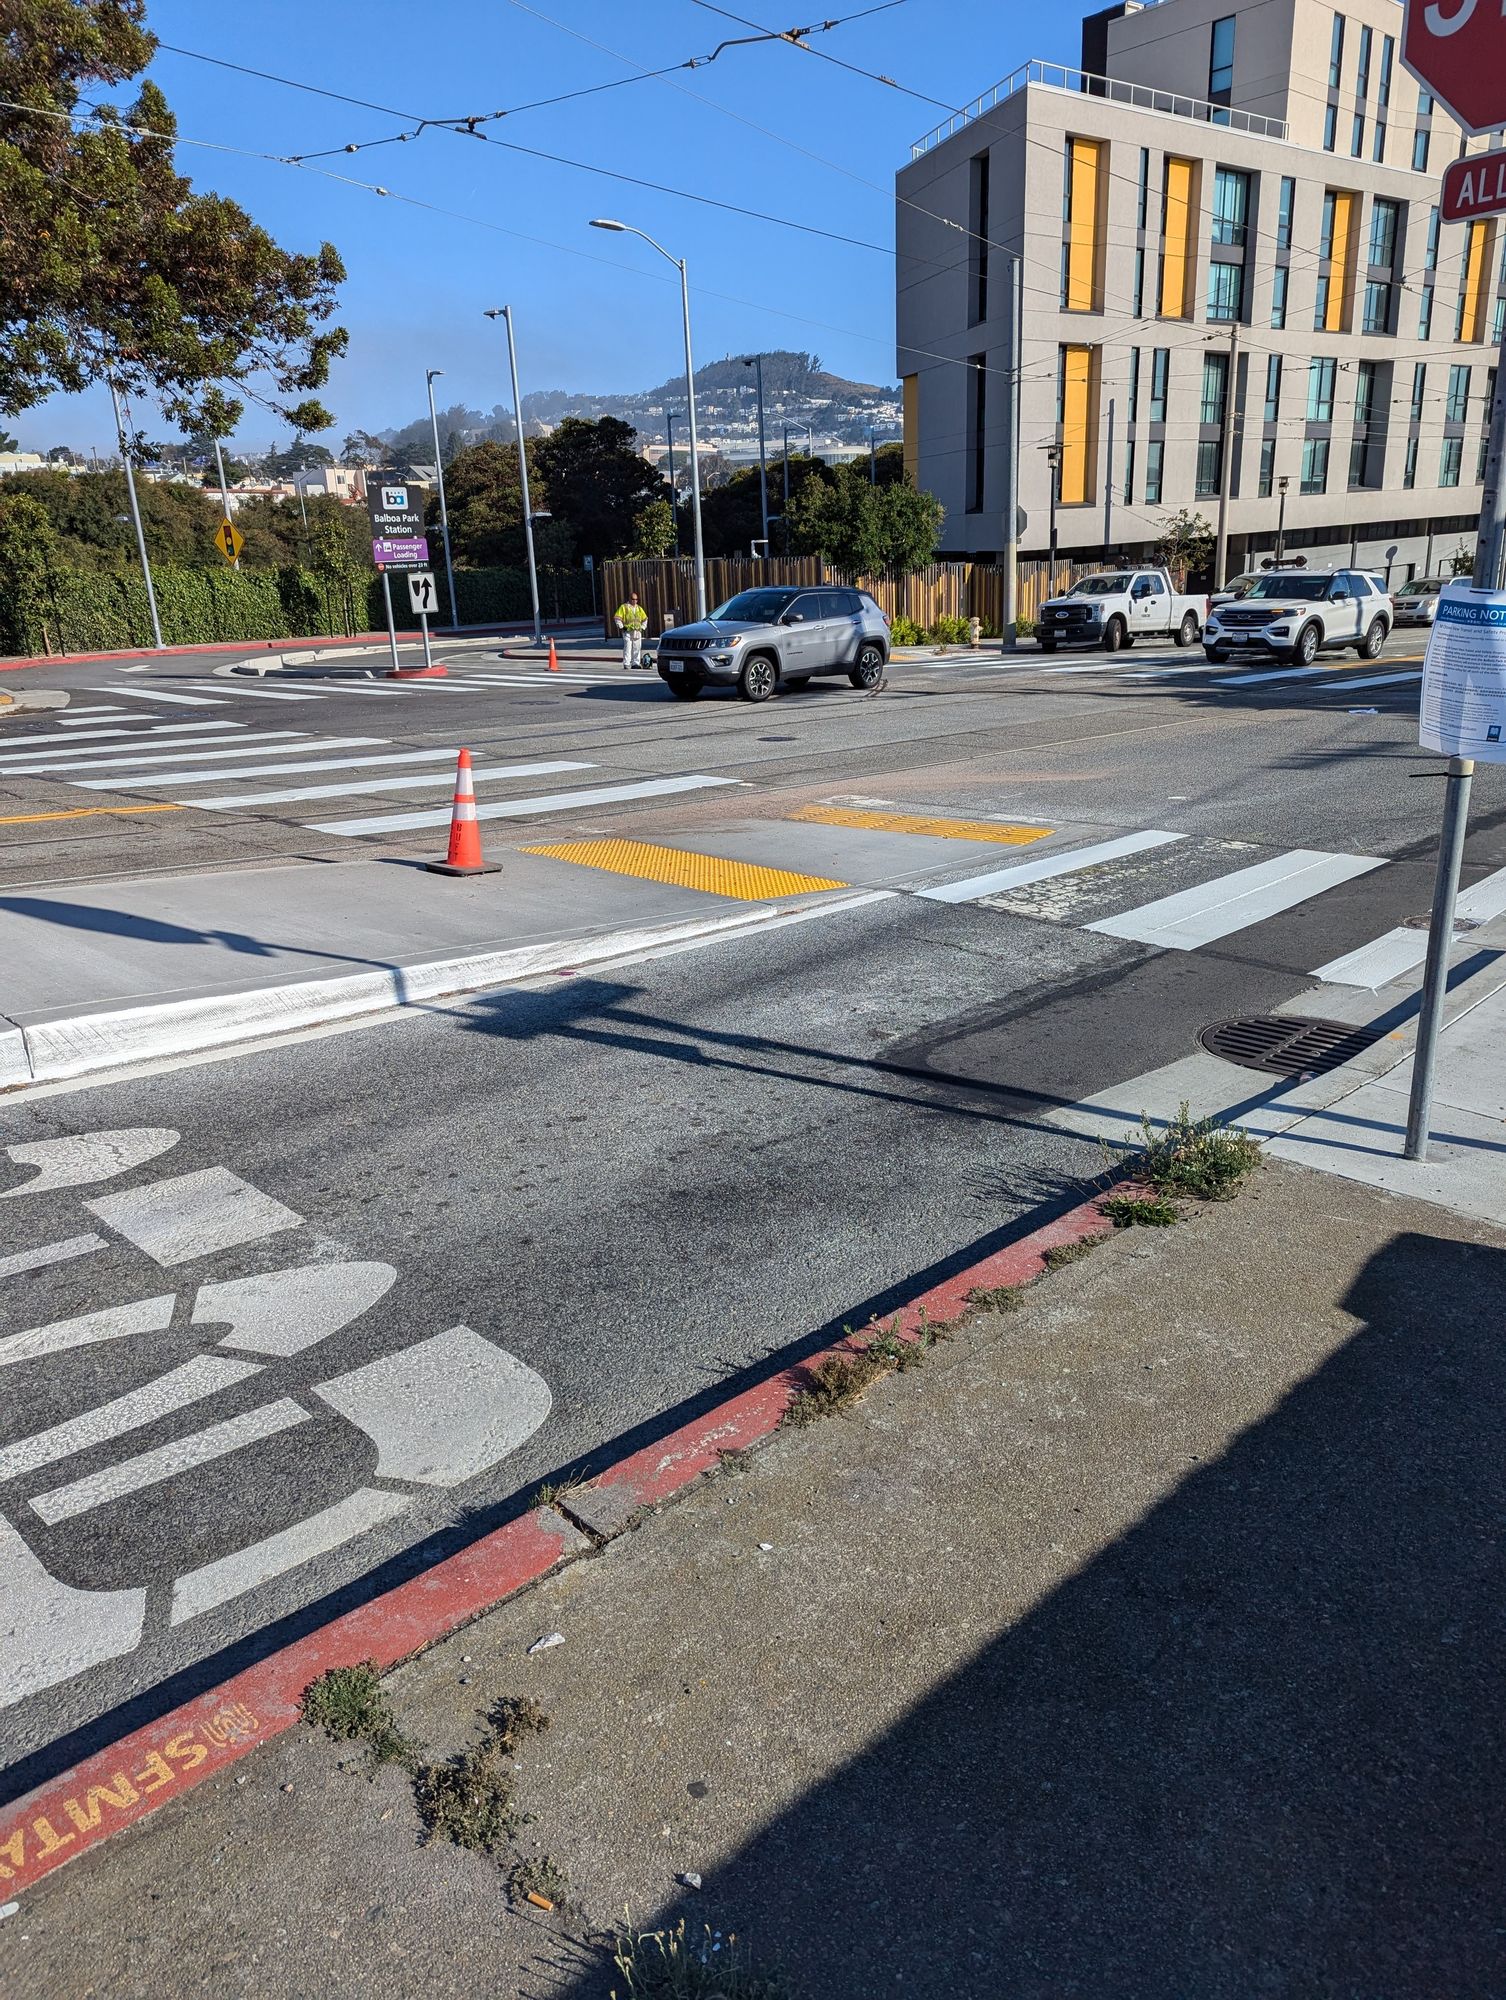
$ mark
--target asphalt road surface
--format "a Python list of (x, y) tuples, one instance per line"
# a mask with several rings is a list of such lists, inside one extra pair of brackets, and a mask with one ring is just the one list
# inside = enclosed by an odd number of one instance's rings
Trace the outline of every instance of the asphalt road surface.
[[(791, 922), (632, 963), (156, 1071), (0, 1101), (0, 1731), (10, 1793), (520, 1510), (541, 1482), (663, 1435), (775, 1357), (792, 1357), (991, 1249), (1101, 1169), (1098, 1148), (1046, 1123), (1046, 1112), (1192, 1052), (1201, 1027), (1311, 991), (1315, 976), (1428, 906), (1441, 762), (1416, 748), (1416, 684), (1404, 660), (1258, 682), (1138, 649), (1125, 657), (897, 665), (877, 700), (833, 683), (755, 709), (729, 700), (674, 707), (655, 679), (599, 668), (558, 686), (495, 661), (495, 685), (382, 689), (278, 682), (270, 692), (317, 692), (318, 710), (227, 694), (202, 664), (51, 673), (83, 708), (147, 709), (146, 724), (101, 718), (136, 755), (165, 712), (260, 730), (263, 706), (302, 740), (379, 736), (384, 756), (466, 743), (484, 760), (583, 762), (526, 795), (704, 775), (739, 789), (648, 793), (492, 822), (487, 837), (522, 843), (538, 826), (656, 834), (764, 866), (813, 838), (873, 899), (813, 900)], [(216, 854), (350, 860), (443, 828), (310, 829), (444, 810), (449, 770), (431, 786), (204, 810), (238, 791), (345, 783), (369, 744), (326, 748), (330, 772), (142, 784), (140, 764), (83, 793), (72, 770), (16, 778), (6, 731), (6, 813), (139, 801), (183, 804), (123, 832), (72, 837), (42, 860), (26, 836), (7, 850), (12, 884), (185, 866), (184, 823), (227, 843)], [(1506, 785), (1488, 769), (1479, 776), (1465, 880), (1479, 884), (1506, 865)]]

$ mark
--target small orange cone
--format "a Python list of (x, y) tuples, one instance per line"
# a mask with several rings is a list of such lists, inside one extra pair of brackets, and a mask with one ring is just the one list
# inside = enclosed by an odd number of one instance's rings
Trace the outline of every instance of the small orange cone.
[(500, 864), (484, 863), (476, 814), (471, 755), (467, 748), (459, 752), (447, 858), (444, 862), (430, 862), (424, 865), (429, 871), (455, 876), (467, 876), (500, 871)]
[(551, 636), (549, 643), (549, 651), (548, 670), (556, 673), (560, 671), (554, 638)]

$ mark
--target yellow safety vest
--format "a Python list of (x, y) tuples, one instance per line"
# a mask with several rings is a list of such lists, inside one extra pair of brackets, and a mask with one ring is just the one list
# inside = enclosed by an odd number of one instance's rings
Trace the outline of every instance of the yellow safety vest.
[(642, 606), (625, 603), (619, 606), (615, 614), (616, 621), (621, 628), (628, 631), (643, 630), (648, 622), (648, 614)]

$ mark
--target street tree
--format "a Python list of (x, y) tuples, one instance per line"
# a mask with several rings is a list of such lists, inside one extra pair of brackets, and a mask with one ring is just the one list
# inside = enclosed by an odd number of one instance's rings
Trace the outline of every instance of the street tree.
[(6, 0), (0, 44), (0, 412), (13, 413), (105, 380), (157, 403), (172, 422), (223, 437), (231, 433), (244, 407), (237, 389), (276, 409), (300, 431), (323, 429), (332, 421), (315, 397), (348, 335), (331, 321), (344, 268), (332, 244), (305, 255), (286, 252), (236, 202), (198, 193), (174, 168), (175, 121), (158, 86), (144, 81), (129, 109), (84, 102), (141, 75), (157, 46), (144, 24), (145, 0)]
[(38, 645), (39, 627), (47, 609), (47, 579), (58, 558), (56, 530), (47, 509), (32, 495), (16, 491), (14, 481), (7, 481), (0, 491), (0, 652), (23, 655)]
[(637, 516), (650, 501), (667, 497), (667, 482), (638, 452), (634, 427), (611, 416), (595, 420), (567, 417), (547, 436), (530, 445), (530, 469), (537, 460), (553, 518), (571, 528), (575, 554), (604, 558), (623, 554), (632, 548)]
[(294, 440), (286, 449), (269, 453), (263, 461), (263, 469), (267, 477), (277, 480), (291, 480), (297, 473), (332, 466), (335, 462), (334, 456), (327, 447), (300, 438)]
[[(457, 562), (473, 567), (522, 567), (526, 561), (521, 492), (516, 447), (488, 441), (461, 452), (446, 471), (446, 495), (454, 552)], [(536, 440), (527, 441), (532, 504), (542, 505), (542, 481), (538, 477)], [(437, 492), (429, 504), (428, 515), (431, 526), (439, 521)]]
[(0, 452), (14, 453), (20, 450), (18, 438), (14, 435), (0, 426)]
[(636, 558), (661, 559), (674, 553), (675, 525), (673, 512), (668, 499), (654, 499), (640, 510), (635, 520), (632, 553)]
[(340, 451), (340, 463), (347, 468), (386, 468), (388, 447), (382, 438), (370, 432), (358, 429), (347, 434)]
[(1179, 590), (1185, 590), (1188, 577), (1207, 571), (1213, 559), (1216, 539), (1212, 524), (1202, 515), (1184, 508), (1166, 522), (1154, 545), (1156, 561), (1168, 571)]
[(794, 553), (818, 555), (839, 568), (860, 575), (901, 576), (926, 567), (933, 561), (945, 512), (938, 500), (903, 477), (871, 485), (866, 459), (844, 466), (831, 483), (810, 480), (792, 500), (790, 515)]

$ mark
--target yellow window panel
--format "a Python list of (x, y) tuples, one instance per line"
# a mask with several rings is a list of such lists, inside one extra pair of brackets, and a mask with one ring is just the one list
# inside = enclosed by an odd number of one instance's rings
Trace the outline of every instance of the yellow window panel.
[(1340, 332), (1349, 330), (1353, 295), (1354, 217), (1357, 197), (1350, 193), (1336, 193), (1334, 199), (1333, 230), (1330, 265), (1330, 282), (1324, 330)]
[(1194, 218), (1192, 204), (1193, 162), (1168, 155), (1165, 162), (1165, 215), (1160, 313), (1162, 317), (1176, 319), (1189, 318), (1189, 287), (1191, 275)]
[(1060, 500), (1062, 505), (1084, 505), (1091, 497), (1090, 471), (1092, 348), (1072, 346), (1063, 350), (1063, 412), (1061, 449)]
[(1489, 224), (1482, 219), (1470, 223), (1464, 263), (1464, 294), (1460, 333), (1460, 341), (1473, 343), (1481, 339), (1484, 326), (1485, 309), (1484, 284), (1489, 244)]
[(1101, 311), (1102, 302), (1098, 280), (1102, 215), (1102, 143), (1073, 137), (1070, 141), (1070, 163), (1067, 280), (1065, 308), (1071, 312)]

